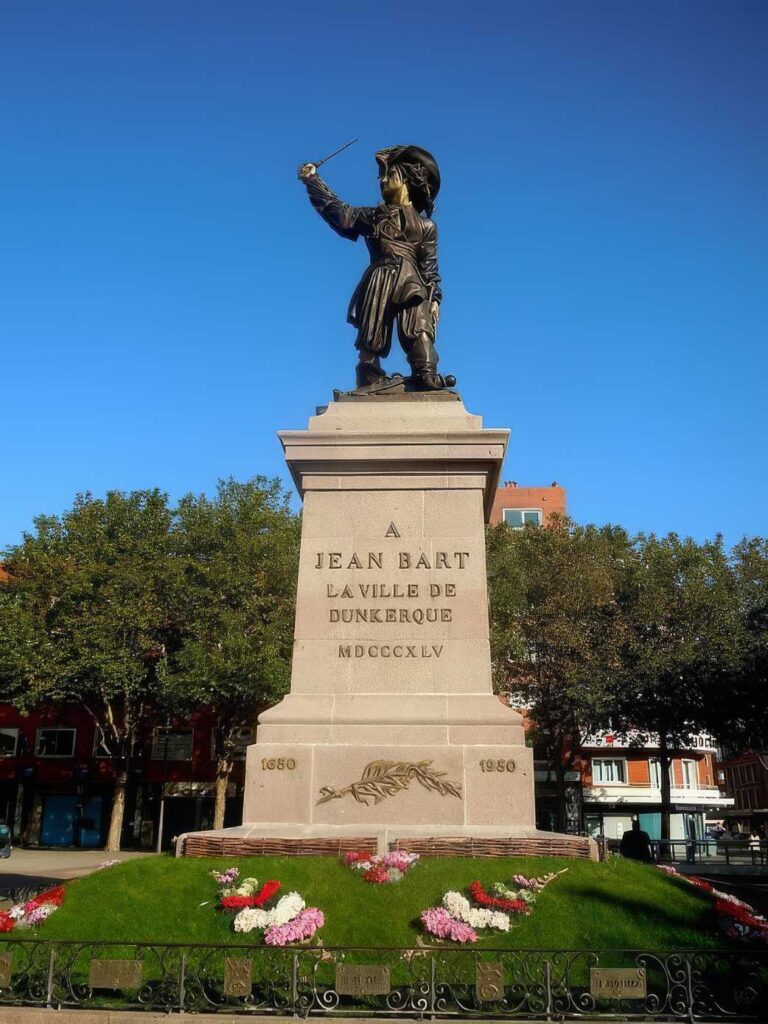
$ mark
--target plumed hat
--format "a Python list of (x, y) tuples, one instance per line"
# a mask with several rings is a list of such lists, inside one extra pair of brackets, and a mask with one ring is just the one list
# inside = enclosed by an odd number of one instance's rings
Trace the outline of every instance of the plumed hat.
[(412, 201), (420, 212), (431, 215), (436, 197), (440, 189), (441, 181), (438, 165), (431, 153), (421, 147), (410, 145), (400, 145), (378, 151), (375, 155), (380, 173), (396, 166), (400, 168), (408, 185)]

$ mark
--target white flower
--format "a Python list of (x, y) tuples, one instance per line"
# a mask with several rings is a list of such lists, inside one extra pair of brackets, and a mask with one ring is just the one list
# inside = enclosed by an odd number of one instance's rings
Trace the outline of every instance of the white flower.
[(305, 907), (305, 902), (298, 892), (293, 891), (282, 896), (271, 912), (273, 919), (270, 923), (277, 925), (285, 924), (294, 919)]
[(305, 902), (299, 893), (294, 891), (284, 895), (273, 909), (269, 910), (258, 908), (245, 908), (236, 915), (233, 922), (234, 930), (238, 932), (250, 932), (254, 930), (262, 930), (272, 926), (278, 926), (286, 924), (293, 920), (305, 907)]
[(501, 912), (483, 908), (472, 908), (468, 899), (458, 892), (450, 891), (443, 896), (443, 905), (450, 915), (476, 929), (493, 928), (506, 932), (510, 930), (510, 919), (508, 915)]
[(238, 913), (234, 919), (233, 926), (235, 931), (246, 933), (256, 930), (260, 930), (268, 927), (271, 922), (269, 919), (270, 913), (259, 908), (245, 908)]
[[(256, 894), (259, 890), (259, 884), (257, 878), (249, 877), (242, 880), (242, 881), (237, 888), (232, 891), (236, 894), (243, 896), (251, 896)], [(227, 893), (228, 895), (232, 893)]]

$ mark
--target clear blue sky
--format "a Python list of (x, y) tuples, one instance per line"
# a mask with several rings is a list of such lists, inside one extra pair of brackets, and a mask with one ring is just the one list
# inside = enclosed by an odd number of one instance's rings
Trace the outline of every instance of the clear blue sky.
[(286, 475), (275, 430), (304, 427), (313, 408), (353, 381), (353, 329), (345, 323), (346, 302), (366, 261), (365, 249), (336, 237), (310, 209), (295, 169), (357, 135), (361, 142), (327, 166), (327, 180), (345, 199), (360, 204), (377, 201), (373, 150), (402, 141), (423, 145), (438, 155), (444, 182), (436, 213), (445, 296), (439, 335), (442, 369), (456, 374), (467, 408), (514, 432), (504, 476), (526, 484), (563, 483), (576, 519), (696, 535), (766, 533), (768, 274), (767, 6), (763, 3), (598, 2), (282, 3), (176, 0), (4, 0), (0, 8), (0, 323), (2, 386), (0, 546), (16, 542), (38, 513), (60, 513), (78, 492), (160, 486), (172, 494), (213, 489), (219, 476)]

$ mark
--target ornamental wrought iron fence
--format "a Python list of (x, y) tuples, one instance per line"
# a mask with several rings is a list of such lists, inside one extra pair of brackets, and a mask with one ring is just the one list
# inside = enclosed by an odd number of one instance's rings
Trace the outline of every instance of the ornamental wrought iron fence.
[(768, 952), (691, 950), (675, 952), (477, 949), (435, 947), (401, 948), (250, 947), (243, 945), (169, 945), (18, 940), (0, 937), (0, 1005), (241, 1014), (259, 1015), (396, 1017), (572, 1020), (577, 1018), (650, 1021), (765, 1021), (768, 1004)]

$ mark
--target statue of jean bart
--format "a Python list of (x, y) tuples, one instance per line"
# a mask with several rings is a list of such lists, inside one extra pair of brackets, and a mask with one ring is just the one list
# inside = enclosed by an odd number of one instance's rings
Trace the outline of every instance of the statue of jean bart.
[(363, 236), (370, 255), (370, 263), (351, 297), (347, 320), (358, 330), (356, 345), (359, 356), (356, 372), (357, 388), (375, 391), (391, 382), (380, 363), (390, 353), (394, 323), (412, 373), (406, 385), (417, 390), (438, 391), (456, 382), (453, 378), (443, 378), (437, 371), (438, 357), (434, 343), (442, 294), (437, 259), (437, 230), (431, 216), (440, 186), (440, 172), (433, 155), (418, 146), (402, 145), (376, 152), (382, 203), (374, 207), (354, 207), (342, 202), (318, 175), (315, 164), (305, 163), (298, 170), (315, 210), (340, 236), (354, 241)]

